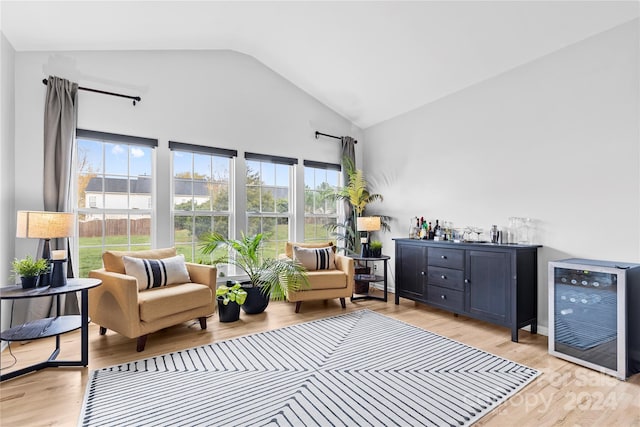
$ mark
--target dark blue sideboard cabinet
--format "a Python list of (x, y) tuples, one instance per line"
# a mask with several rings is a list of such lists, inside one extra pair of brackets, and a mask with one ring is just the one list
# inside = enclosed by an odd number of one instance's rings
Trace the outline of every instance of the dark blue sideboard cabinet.
[(395, 303), (399, 304), (399, 297), (406, 298), (449, 311), (511, 328), (512, 341), (518, 342), (518, 329), (530, 325), (532, 333), (537, 333), (537, 250), (540, 245), (509, 245), (485, 243), (458, 243), (443, 241), (404, 239), (395, 239), (396, 288)]

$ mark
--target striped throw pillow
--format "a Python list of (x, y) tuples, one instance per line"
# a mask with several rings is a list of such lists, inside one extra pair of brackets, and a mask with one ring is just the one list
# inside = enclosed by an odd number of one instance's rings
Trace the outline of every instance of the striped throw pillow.
[(125, 273), (136, 278), (138, 285), (138, 291), (174, 284), (178, 284), (190, 282), (190, 278), (186, 266), (183, 254), (178, 256), (161, 259), (145, 259), (126, 256), (122, 256), (125, 268)]
[(294, 246), (293, 251), (294, 259), (304, 266), (308, 271), (327, 270), (335, 269), (335, 255), (332, 247), (318, 248), (305, 248), (297, 246)]

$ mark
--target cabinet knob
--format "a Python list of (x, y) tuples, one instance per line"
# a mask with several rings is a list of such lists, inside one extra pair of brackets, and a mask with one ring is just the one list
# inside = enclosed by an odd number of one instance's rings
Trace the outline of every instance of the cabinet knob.
[(420, 274), (423, 276), (425, 275), (425, 272), (423, 271), (422, 270)]
[(441, 255), (441, 259), (446, 259), (448, 258), (444, 255)]
[(470, 283), (469, 279), (464, 279), (464, 283)]
[(441, 299), (444, 300), (446, 300), (446, 295), (441, 295)]
[(441, 276), (442, 279), (446, 279), (447, 277), (444, 275)]

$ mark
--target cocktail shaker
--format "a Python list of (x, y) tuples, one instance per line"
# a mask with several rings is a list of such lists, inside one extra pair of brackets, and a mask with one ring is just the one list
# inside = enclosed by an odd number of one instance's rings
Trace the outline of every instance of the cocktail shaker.
[(491, 243), (499, 243), (500, 239), (500, 232), (497, 227), (497, 225), (492, 225), (490, 232), (490, 235)]

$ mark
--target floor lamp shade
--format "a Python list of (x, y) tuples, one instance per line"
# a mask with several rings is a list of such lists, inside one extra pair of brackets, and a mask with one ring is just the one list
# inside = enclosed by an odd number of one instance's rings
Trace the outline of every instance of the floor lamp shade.
[(42, 258), (50, 261), (53, 265), (53, 271), (48, 274), (44, 274), (42, 278), (41, 286), (62, 286), (66, 285), (66, 276), (63, 271), (65, 259), (59, 259), (51, 260), (50, 239), (69, 237), (74, 235), (75, 225), (75, 214), (63, 212), (33, 211), (17, 211), (17, 218), (16, 237), (21, 238), (35, 238), (44, 240)]
[(47, 239), (69, 237), (74, 234), (75, 222), (75, 214), (71, 213), (61, 212), (31, 211), (17, 211), (17, 220), (16, 237), (21, 238), (32, 238)]
[(379, 231), (381, 228), (381, 224), (380, 217), (374, 216), (368, 217), (357, 217), (357, 231), (364, 231), (368, 232), (373, 231)]
[(381, 228), (381, 222), (380, 217), (371, 216), (369, 217), (358, 217), (357, 219), (356, 228), (358, 232), (365, 232), (366, 237), (361, 237), (361, 257), (369, 257), (369, 232), (374, 231), (379, 231)]

